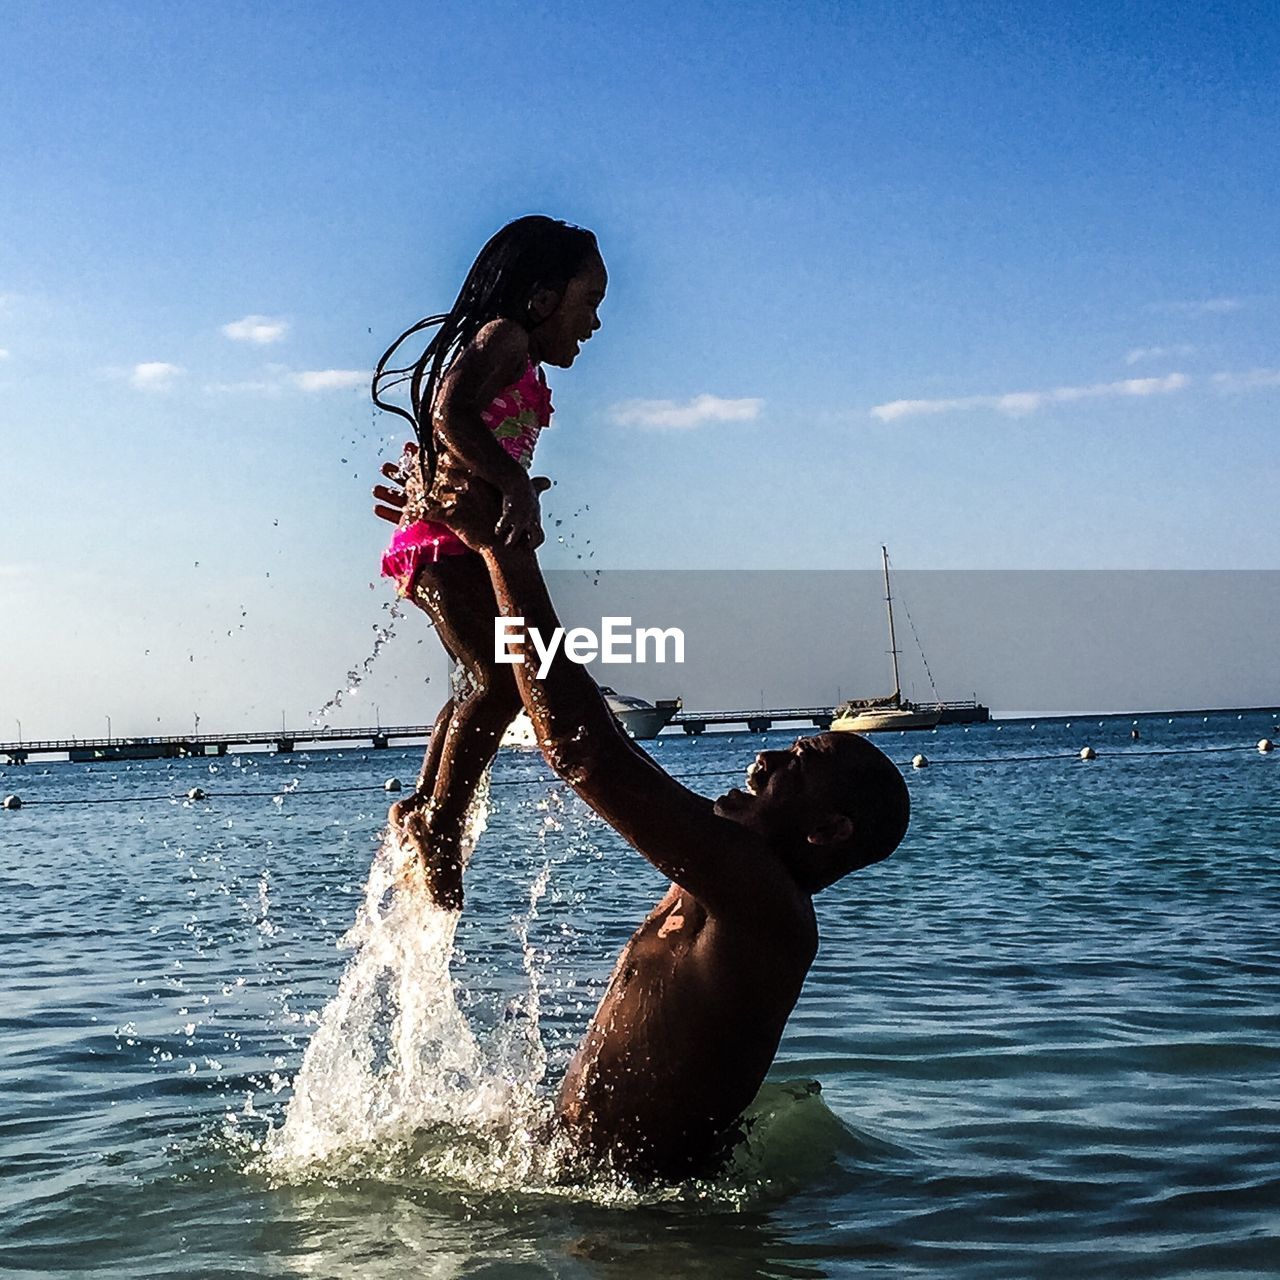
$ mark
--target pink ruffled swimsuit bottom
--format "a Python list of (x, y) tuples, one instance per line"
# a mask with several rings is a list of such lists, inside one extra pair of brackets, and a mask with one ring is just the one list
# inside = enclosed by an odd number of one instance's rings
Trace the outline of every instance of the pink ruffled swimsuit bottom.
[[(553, 409), (549, 390), (540, 368), (530, 361), (520, 379), (500, 393), (480, 415), (508, 455), (529, 470), (538, 435), (549, 424)], [(470, 550), (445, 524), (418, 519), (399, 526), (382, 558), (382, 574), (395, 580), (401, 598), (408, 595), (422, 566), (446, 557), (470, 554)]]

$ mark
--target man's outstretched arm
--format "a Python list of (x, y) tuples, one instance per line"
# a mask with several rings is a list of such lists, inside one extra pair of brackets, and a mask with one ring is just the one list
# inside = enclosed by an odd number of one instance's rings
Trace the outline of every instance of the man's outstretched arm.
[[(754, 866), (755, 839), (738, 825), (713, 813), (711, 802), (681, 785), (644, 753), (632, 747), (586, 668), (558, 654), (542, 677), (532, 656), (514, 666), (517, 682), (539, 742), (551, 766), (598, 813), (666, 875), (710, 907), (726, 909), (760, 903), (765, 883), (778, 871), (772, 859), (760, 857)], [(523, 617), (526, 631), (534, 627), (545, 636), (560, 625), (532, 549), (525, 547), (482, 548), (501, 612), (505, 617)]]

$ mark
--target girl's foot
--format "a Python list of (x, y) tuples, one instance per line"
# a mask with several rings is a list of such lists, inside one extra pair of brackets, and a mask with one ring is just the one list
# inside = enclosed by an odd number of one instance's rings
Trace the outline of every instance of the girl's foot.
[(436, 908), (448, 911), (460, 911), (463, 905), (462, 862), (457, 841), (435, 834), (431, 829), (429, 804), (424, 803), (422, 797), (415, 795), (391, 805), (388, 816), (389, 824), (398, 832), (401, 844), (413, 852), (397, 884), (397, 888), (410, 892), (425, 891)]

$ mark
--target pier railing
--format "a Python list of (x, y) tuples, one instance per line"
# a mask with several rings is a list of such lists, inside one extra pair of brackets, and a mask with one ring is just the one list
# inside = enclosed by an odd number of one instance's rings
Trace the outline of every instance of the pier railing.
[(282, 752), (291, 752), (300, 744), (343, 742), (367, 742), (376, 749), (386, 748), (392, 740), (429, 737), (432, 725), (417, 725), (357, 727), (318, 727), (232, 733), (189, 734), (135, 737), (101, 737), (28, 740), (0, 743), (0, 755), (8, 758), (11, 763), (20, 763), (32, 755), (65, 753), (81, 759), (97, 758), (108, 759), (173, 758), (187, 756), (224, 755), (232, 747), (267, 746)]

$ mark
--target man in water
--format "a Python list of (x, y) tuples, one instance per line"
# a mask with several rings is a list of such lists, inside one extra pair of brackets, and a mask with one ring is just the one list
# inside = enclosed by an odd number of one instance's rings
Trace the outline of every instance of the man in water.
[[(907, 830), (909, 803), (903, 777), (886, 756), (859, 735), (826, 733), (800, 739), (790, 749), (760, 752), (746, 770), (746, 784), (712, 801), (684, 788), (625, 735), (585, 667), (558, 656), (541, 679), (532, 658), (514, 667), (523, 701), (549, 764), (587, 803), (673, 883), (623, 949), (599, 1007), (565, 1075), (557, 1107), (558, 1122), (578, 1152), (631, 1177), (674, 1179), (713, 1172), (741, 1134), (738, 1122), (764, 1081), (819, 944), (812, 895), (846, 875), (889, 856)], [(499, 507), (481, 485), (458, 481), (431, 516), (445, 521), (484, 556), (502, 613), (548, 636), (559, 623), (531, 546), (490, 546)], [(402, 507), (404, 495), (381, 486), (375, 493), (384, 503)]]

